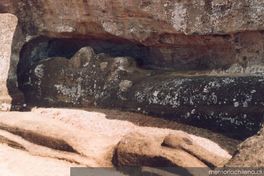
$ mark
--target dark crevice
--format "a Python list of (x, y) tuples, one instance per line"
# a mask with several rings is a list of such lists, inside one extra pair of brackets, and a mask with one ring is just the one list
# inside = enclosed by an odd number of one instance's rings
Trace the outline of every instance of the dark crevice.
[(69, 59), (81, 48), (87, 46), (91, 46), (97, 54), (104, 53), (109, 55), (115, 57), (129, 56), (135, 58), (139, 66), (144, 64), (143, 58), (147, 57), (148, 48), (138, 44), (124, 40), (118, 39), (115, 41), (93, 39), (93, 38), (84, 39), (80, 38), (50, 38), (42, 36), (32, 40), (26, 44), (25, 44), (20, 53), (20, 59), (17, 71), (18, 79), (18, 83), (20, 76), (27, 72), (31, 66), (35, 64), (41, 60), (54, 57), (63, 57)]
[[(206, 71), (216, 69), (226, 69), (235, 63), (239, 63), (241, 61), (236, 59), (236, 55), (241, 55), (241, 59), (248, 56), (241, 54), (241, 50), (240, 46), (246, 45), (247, 42), (255, 42), (254, 38), (258, 38), (262, 35), (261, 32), (247, 31), (230, 35), (190, 35), (190, 36), (181, 34), (175, 35), (168, 33), (160, 34), (156, 39), (156, 43), (145, 41), (145, 45), (125, 39), (112, 36), (99, 37), (91, 36), (80, 36), (60, 38), (53, 38), (44, 36), (40, 36), (31, 40), (25, 44), (20, 53), (20, 61), (18, 67), (18, 75), (22, 73), (26, 68), (39, 61), (51, 57), (61, 57), (70, 58), (80, 49), (85, 46), (89, 46), (93, 48), (97, 54), (102, 53), (108, 54), (115, 57), (120, 56), (128, 56), (136, 59), (138, 65), (144, 67), (144, 68), (179, 71)], [(248, 53), (251, 55), (254, 53)], [(258, 51), (260, 56), (260, 51)]]

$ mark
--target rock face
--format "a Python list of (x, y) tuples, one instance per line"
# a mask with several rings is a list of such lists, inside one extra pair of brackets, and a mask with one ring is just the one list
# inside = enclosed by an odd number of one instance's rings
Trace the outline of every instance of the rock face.
[[(0, 113), (0, 164), (5, 170), (5, 164), (14, 163), (18, 162), (17, 157), (24, 157), (30, 159), (14, 167), (7, 167), (6, 169), (11, 169), (10, 173), (15, 171), (20, 174), (27, 173), (28, 164), (35, 162), (33, 169), (37, 169), (40, 164), (48, 164), (37, 170), (32, 170), (31, 175), (35, 172), (43, 171), (42, 175), (52, 175), (54, 171), (61, 170), (60, 175), (71, 167), (81, 166), (96, 167), (111, 167), (113, 164), (131, 166), (135, 165), (136, 161), (149, 161), (141, 164), (153, 167), (163, 164), (163, 166), (178, 166), (182, 168), (195, 165), (201, 167), (206, 168), (213, 166), (220, 166), (228, 161), (231, 157), (228, 153), (210, 140), (185, 133), (181, 131), (137, 126), (129, 122), (116, 120), (109, 120), (105, 118), (105, 114), (93, 112), (88, 112), (80, 110), (58, 109), (35, 109), (31, 112), (18, 112)], [(195, 150), (191, 154), (180, 148), (162, 146), (163, 140), (169, 135), (177, 138), (186, 138), (192, 141), (193, 145), (191, 147)], [(13, 154), (18, 154), (16, 157), (2, 160)], [(205, 153), (201, 155), (199, 151), (202, 148)], [(207, 156), (212, 154), (216, 157), (213, 159)], [(129, 153), (132, 157), (130, 161), (128, 158)], [(187, 161), (183, 156), (190, 158)], [(111, 162), (116, 160), (116, 164)], [(150, 161), (149, 157), (152, 157)]]
[[(123, 0), (103, 1), (98, 2), (81, 0), (70, 2), (39, 1), (38, 3), (32, 3), (35, 2), (31, 0), (27, 1), (17, 2), (11, 0), (11, 4), (13, 9), (21, 12), (16, 13), (25, 13), (24, 9), (18, 9), (18, 7), (31, 7), (29, 14), (35, 14), (32, 18), (33, 24), (39, 24), (40, 29), (48, 29), (44, 26), (48, 26), (49, 31), (59, 32), (63, 31), (68, 32), (81, 30), (70, 24), (75, 24), (77, 25), (92, 19), (88, 17), (95, 17), (98, 15), (98, 21), (102, 22), (104, 29), (111, 33), (118, 32), (117, 29), (128, 31), (126, 27), (131, 27), (123, 25), (123, 29), (121, 25), (122, 24), (134, 22), (138, 27), (145, 22), (150, 22), (153, 26), (148, 27), (151, 28), (157, 29), (159, 24), (167, 24), (171, 26), (168, 29), (164, 28), (159, 30), (167, 30), (172, 29), (184, 33), (197, 33), (202, 34), (221, 33), (225, 32), (226, 33), (247, 30), (259, 30), (263, 29), (263, 22), (261, 19), (263, 16), (263, 3), (254, 1), (254, 2), (248, 0), (240, 1), (236, 0), (231, 2), (226, 0), (219, 1), (215, 0), (211, 1), (205, 0), (199, 1), (195, 0), (187, 1), (186, 0), (182, 1), (175, 0), (171, 1), (160, 0), (152, 2), (153, 1), (142, 1), (140, 0), (127, 2)], [(58, 20), (61, 16), (65, 22), (69, 16), (72, 22), (72, 23), (65, 25), (64, 21), (59, 24), (51, 22)], [(49, 17), (52, 17), (59, 14), (58, 18), (48, 21)], [(59, 28), (62, 24), (65, 28)], [(60, 9), (56, 8), (60, 5)], [(247, 7), (247, 11), (243, 12)], [(142, 21), (138, 20), (142, 17)], [(111, 24), (106, 23), (111, 21)], [(229, 23), (231, 20), (233, 23)]]
[[(133, 110), (137, 109), (159, 115), (169, 116), (173, 114), (183, 121), (191, 122), (197, 125), (210, 126), (221, 130), (224, 126), (230, 133), (243, 131), (243, 136), (250, 136), (258, 130), (262, 116), (262, 77), (256, 77), (263, 74), (264, 37), (263, 30), (264, 2), (245, 0), (177, 0), (169, 1), (165, 0), (149, 1), (137, 0), (133, 1), (115, 0), (90, 1), (84, 0), (68, 1), (38, 0), (40, 1), (26, 0), (19, 1), (11, 0), (2, 0), (0, 4), (0, 12), (8, 12), (16, 15), (19, 20), (13, 43), (8, 80), (9, 91), (13, 99), (13, 105), (23, 102), (22, 98), (18, 98), (17, 81), (26, 95), (27, 100), (46, 100), (41, 102), (47, 102), (56, 104), (54, 97), (61, 103), (79, 105), (98, 104), (102, 106), (110, 105)], [(89, 53), (83, 54), (81, 48), (89, 46), (95, 49), (95, 54)], [(48, 59), (55, 57), (56, 61), (44, 62), (44, 68), (41, 60)], [(123, 57), (134, 58), (137, 62), (123, 61)], [(142, 68), (154, 69), (154, 71), (133, 67), (129, 64), (138, 65)], [(199, 75), (204, 74), (207, 76), (189, 76), (188, 71)], [(106, 56), (99, 53), (105, 53), (112, 58), (108, 63)], [(96, 64), (84, 65), (89, 59)], [(173, 70), (171, 74), (163, 73), (164, 70)], [(128, 67), (133, 71), (123, 71), (123, 67)], [(214, 77), (210, 74), (220, 74), (224, 77)], [(72, 58), (73, 61), (67, 61), (60, 58)], [(248, 77), (232, 77), (235, 74)], [(200, 124), (200, 116), (206, 123)], [(76, 61), (75, 57), (83, 57)], [(41, 83), (37, 81), (41, 76)], [(86, 66), (91, 71), (85, 70)], [(49, 70), (49, 75), (44, 71)], [(173, 76), (176, 71), (178, 76)], [(224, 94), (227, 89), (229, 94)], [(115, 101), (112, 97), (118, 97)], [(95, 55), (90, 58), (89, 54)], [(183, 76), (179, 76), (179, 71)], [(63, 81), (66, 76), (67, 80)]]
[(112, 57), (105, 54), (96, 54), (92, 48), (85, 47), (80, 50), (69, 60), (65, 58), (51, 58), (41, 61), (20, 77), (20, 87), (25, 94), (27, 103), (32, 104), (56, 106), (79, 106), (83, 107), (93, 105), (97, 105), (103, 107), (119, 108), (153, 114), (169, 118), (194, 125), (203, 127), (223, 132), (234, 137), (243, 138), (255, 134), (261, 126), (264, 101), (262, 97), (262, 91), (264, 87), (262, 76), (248, 76), (240, 77), (193, 75), (185, 76), (175, 72), (169, 72), (143, 69), (138, 67), (134, 59), (127, 57)]
[(11, 50), (13, 38), (15, 31), (17, 23), (17, 19), (14, 15), (8, 14), (0, 14), (0, 65), (0, 110), (8, 110), (12, 107), (10, 105), (12, 100), (9, 94), (7, 86), (8, 82), (7, 83), (9, 71), (11, 63)]
[(21, 20), (21, 27), (28, 39), (40, 36), (47, 36), (53, 38), (80, 38), (84, 39), (95, 38), (101, 40), (122, 41), (131, 42), (146, 47), (147, 51), (140, 59), (146, 64), (155, 67), (166, 67), (181, 70), (200, 70), (228, 68), (235, 63), (240, 63), (241, 65), (262, 64), (263, 46), (263, 24), (262, 17), (264, 16), (263, 3), (246, 0), (242, 1), (237, 0), (231, 2), (227, 0), (219, 1), (215, 0), (169, 1), (162, 0), (156, 1), (144, 1), (140, 0), (127, 2), (123, 0), (103, 1), (97, 2), (80, 0), (72, 2), (68, 2), (38, 1), (38, 3), (31, 1), (24, 1), (18, 2), (10, 0), (10, 11), (16, 14)]
[[(18, 88), (24, 93), (26, 102), (41, 105), (83, 106), (96, 105), (103, 107), (114, 107), (167, 117), (198, 126), (210, 128), (243, 138), (254, 134), (260, 127), (263, 120), (263, 107), (264, 39), (264, 2), (248, 0), (144, 0), (102, 0), (98, 1), (78, 0), (73, 1), (63, 0), (58, 1), (50, 0), (0, 0), (0, 13), (11, 13), (9, 14), (0, 14), (0, 110), (9, 110), (12, 105), (21, 104), (25, 102)], [(114, 146), (118, 145), (116, 153), (119, 158), (116, 162), (121, 165), (128, 162), (152, 164), (156, 162), (184, 166), (190, 166), (184, 161), (176, 162), (171, 153), (180, 153), (198, 166), (218, 166), (221, 162), (213, 155), (207, 159), (204, 154), (213, 152), (197, 146), (189, 137), (170, 136), (168, 131), (150, 137), (142, 134), (132, 135), (128, 133), (126, 137), (139, 143), (134, 147), (119, 136), (116, 141), (110, 141), (111, 145), (95, 145), (88, 149), (77, 143), (69, 130), (65, 136), (60, 136), (61, 123), (53, 122), (57, 128), (44, 128), (39, 124), (47, 124), (44, 120), (36, 121), (22, 117), (22, 123), (19, 119), (13, 120), (22, 126), (18, 127), (7, 119), (2, 125), (4, 138), (0, 140), (27, 150), (31, 153), (39, 154), (32, 146), (32, 136), (48, 141), (43, 149), (41, 140), (37, 140), (34, 146), (49, 156), (66, 159), (85, 165), (111, 166), (109, 154), (114, 154)], [(261, 135), (252, 138), (245, 142), (238, 155), (235, 156), (230, 165), (235, 165), (249, 157), (245, 153), (259, 140)], [(107, 141), (105, 133), (94, 139), (94, 144), (100, 144)], [(162, 155), (148, 149), (154, 146), (158, 148)], [(248, 160), (249, 166), (256, 164), (256, 160)], [(34, 129), (30, 128), (24, 120), (33, 124)], [(96, 155), (92, 152), (94, 148), (101, 150)], [(124, 149), (131, 147), (133, 155)], [(157, 159), (149, 163), (148, 157)], [(3, 147), (2, 149), (9, 153), (9, 148)], [(47, 137), (39, 134), (49, 132)], [(81, 140), (89, 146), (86, 138)], [(43, 113), (50, 117), (47, 112), (41, 112), (38, 117)], [(256, 144), (257, 151), (263, 152)], [(66, 154), (53, 150), (63, 150)], [(261, 157), (257, 164), (263, 163)], [(177, 140), (187, 143), (179, 144)], [(47, 151), (45, 147), (53, 149)], [(142, 160), (143, 155), (147, 157)], [(149, 137), (149, 141), (144, 140)]]
[[(37, 2), (30, 0), (24, 0), (19, 2), (11, 0), (4, 0), (1, 4), (3, 11), (6, 10), (17, 14), (25, 23), (26, 30), (35, 27), (30, 30), (30, 33), (39, 32), (56, 34), (61, 33), (74, 33), (82, 35), (86, 35), (87, 33), (104, 34), (108, 33), (112, 35), (119, 36), (130, 39), (136, 39), (140, 41), (150, 38), (153, 34), (166, 33), (203, 34), (219, 34), (232, 33), (240, 31), (263, 30), (263, 2), (246, 0), (241, 1), (237, 0), (232, 1), (224, 0), (193, 0), (189, 1), (185, 0), (181, 1), (177, 0), (169, 1), (164, 0), (150, 1), (145, 1), (139, 0), (133, 1), (117, 0), (96, 2), (83, 0), (71, 1), (65, 1), (55, 2), (51, 0), (47, 1), (41, 0)], [(159, 27), (163, 24), (163, 28)]]
[[(47, 48), (52, 49), (49, 44), (56, 39), (74, 39), (77, 44), (80, 39), (85, 40), (95, 39), (98, 41), (111, 41), (110, 46), (122, 43), (129, 43), (138, 46), (141, 50), (133, 50), (132, 54), (126, 51), (126, 55), (134, 57), (136, 54), (138, 60), (145, 66), (156, 68), (167, 68), (186, 71), (193, 70), (203, 70), (226, 69), (235, 65), (239, 67), (238, 72), (241, 73), (249, 67), (253, 67), (263, 73), (263, 20), (264, 13), (263, 2), (247, 0), (180, 0), (175, 0), (169, 1), (165, 0), (149, 1), (137, 0), (133, 1), (115, 0), (90, 1), (86, 0), (66, 1), (41, 0), (37, 1), (31, 0), (24, 0), (20, 1), (12, 0), (2, 0), (0, 3), (0, 12), (8, 12), (16, 15), (19, 20), (18, 30), (19, 42), (16, 41), (13, 47), (18, 49), (12, 53), (10, 77), (15, 78), (17, 61), (20, 59), (22, 65), (31, 59), (27, 52), (23, 52), (28, 48), (36, 56), (41, 56), (34, 61), (40, 60), (45, 55), (40, 45), (45, 48), (45, 42), (42, 44), (42, 37), (48, 37)], [(11, 79), (11, 84), (15, 86), (16, 79)], [(119, 48), (118, 54), (119, 56), (123, 48)], [(75, 52), (81, 48), (80, 46)]]
[(247, 140), (240, 144), (236, 153), (233, 157), (227, 164), (226, 166), (229, 167), (255, 167), (255, 168), (259, 167), (264, 167), (264, 158), (263, 154), (264, 150), (263, 148), (264, 144), (263, 145), (264, 137), (264, 129), (262, 128), (258, 133), (252, 137), (248, 138)]

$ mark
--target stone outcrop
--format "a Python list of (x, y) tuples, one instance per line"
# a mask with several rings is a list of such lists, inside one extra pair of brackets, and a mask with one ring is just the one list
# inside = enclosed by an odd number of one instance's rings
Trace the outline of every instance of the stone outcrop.
[(195, 75), (183, 75), (176, 72), (170, 72), (155, 70), (150, 70), (139, 68), (133, 58), (125, 57), (114, 57), (104, 54), (96, 54), (92, 48), (85, 47), (80, 50), (70, 59), (59, 57), (43, 60), (34, 65), (24, 74), (19, 77), (20, 88), (25, 94), (27, 103), (32, 104), (55, 106), (71, 106), (82, 107), (94, 105), (102, 107), (118, 108), (152, 114), (169, 118), (182, 122), (223, 132), (227, 135), (239, 138), (243, 138), (255, 134), (260, 127), (262, 122), (263, 104), (262, 92), (264, 85), (262, 76), (245, 76), (241, 77)]
[(18, 18), (13, 15), (9, 14), (0, 14), (0, 65), (0, 110), (10, 110), (11, 108), (11, 103), (12, 99), (9, 94), (8, 85), (9, 70), (11, 66), (11, 52), (13, 40), (13, 36), (15, 32), (17, 24), (17, 19)]
[(232, 1), (224, 0), (181, 0), (183, 1), (176, 0), (168, 1), (164, 0), (152, 1), (148, 1), (138, 0), (134, 1), (116, 0), (108, 1), (104, 0), (99, 2), (95, 1), (80, 0), (74, 1), (64, 1), (56, 2), (51, 0), (47, 1), (41, 0), (37, 2), (30, 0), (23, 0), (18, 2), (13, 0), (6, 0), (1, 1), (2, 11), (9, 11), (18, 15), (24, 23), (24, 27), (31, 33), (38, 32), (53, 34), (73, 33), (81, 35), (86, 35), (87, 33), (102, 34), (108, 34), (134, 40), (143, 41), (162, 33), (207, 34), (220, 34), (233, 33), (241, 31), (250, 31), (263, 30), (263, 2), (246, 0), (241, 1), (237, 0)]
[(226, 166), (229, 167), (247, 167), (260, 168), (264, 167), (264, 158), (263, 154), (264, 150), (263, 146), (264, 146), (263, 142), (264, 140), (264, 129), (262, 128), (257, 134), (249, 138), (239, 145), (238, 149), (236, 153), (233, 157), (227, 164)]
[[(129, 43), (140, 48), (136, 51), (122, 53), (123, 47), (119, 48), (117, 53), (110, 53), (122, 56), (129, 56), (134, 57), (142, 64), (147, 67), (163, 69), (174, 69), (183, 71), (198, 70), (230, 69), (241, 74), (248, 73), (263, 73), (263, 20), (264, 13), (263, 6), (263, 2), (247, 0), (236, 0), (232, 1), (228, 0), (175, 0), (171, 1), (163, 0), (153, 1), (137, 0), (128, 2), (124, 0), (98, 1), (79, 0), (75, 1), (68, 1), (38, 0), (40, 1), (26, 0), (19, 1), (11, 0), (2, 0), (0, 3), (0, 12), (8, 12), (16, 15), (19, 18), (18, 33), (15, 34), (20, 36), (13, 46), (16, 50), (12, 53), (10, 77), (15, 78), (17, 61), (20, 59), (21, 64), (27, 64), (31, 58), (25, 50), (30, 50), (34, 54), (36, 61), (46, 57), (42, 47), (52, 50), (51, 44), (53, 40), (60, 39), (74, 39), (76, 46), (80, 45), (79, 40), (85, 40), (96, 39), (97, 41), (110, 42), (108, 48), (117, 44)], [(61, 56), (61, 52), (70, 48), (63, 48), (54, 55)], [(10, 84), (15, 87), (16, 79), (11, 79)], [(42, 37), (47, 37), (51, 39), (46, 42), (42, 42)], [(76, 53), (81, 47), (75, 49)], [(107, 48), (100, 48), (103, 50)]]
[(161, 167), (176, 166), (184, 168), (199, 167), (203, 168), (206, 167), (221, 167), (229, 160), (226, 158), (222, 158), (221, 156), (213, 154), (194, 142), (193, 140), (184, 134), (180, 134), (174, 135), (171, 134), (165, 137), (165, 139), (162, 137), (152, 137), (137, 133), (130, 133), (123, 138), (118, 144), (116, 150), (116, 161), (118, 166), (150, 166)]
[[(0, 110), (8, 110), (24, 103), (24, 98), (18, 88), (24, 93), (26, 102), (34, 105), (86, 107), (92, 105), (136, 111), (162, 116), (201, 127), (210, 128), (238, 138), (244, 138), (255, 134), (260, 128), (263, 121), (263, 110), (264, 40), (264, 2), (248, 0), (155, 0), (102, 0), (98, 1), (80, 0), (71, 1), (65, 0), (58, 1), (50, 0), (0, 0), (0, 13), (10, 13), (0, 15)], [(111, 133), (115, 140), (108, 141), (108, 136), (100, 131), (88, 132), (97, 137), (87, 139), (84, 134), (77, 141), (71, 134), (82, 132), (78, 129), (58, 135), (66, 127), (60, 122), (54, 122), (54, 128), (49, 127), (46, 120), (35, 120), (27, 117), (30, 113), (18, 119), (2, 119), (0, 142), (17, 147), (16, 151), (1, 145), (1, 150), (24, 156), (31, 154), (66, 160), (62, 167), (68, 166), (68, 161), (87, 166), (112, 166), (111, 160), (114, 152), (118, 157), (116, 162), (120, 165), (130, 163), (151, 165), (156, 162), (171, 165), (189, 166), (186, 161), (176, 160), (175, 153), (188, 157), (197, 166), (222, 166), (228, 157), (224, 159), (213, 154), (211, 150), (198, 141), (186, 134), (182, 137), (178, 134), (170, 135), (168, 130), (152, 135), (149, 130), (129, 125), (128, 131), (121, 134), (110, 129), (104, 130)], [(260, 133), (244, 142), (240, 147), (237, 153), (227, 166), (263, 166), (261, 145), (262, 131)], [(43, 119), (43, 114), (51, 119), (56, 117), (53, 112), (41, 111), (32, 113), (39, 119)], [(133, 147), (122, 134), (139, 145)], [(63, 120), (72, 121), (67, 117), (58, 115)], [(128, 134), (135, 129), (139, 134)], [(159, 152), (148, 149), (154, 146)], [(91, 151), (100, 150), (96, 155)], [(253, 158), (249, 160), (249, 152)], [(25, 150), (26, 154), (22, 152), (17, 150)], [(85, 143), (79, 144), (79, 140)], [(205, 157), (209, 153), (211, 157)], [(78, 128), (82, 125), (78, 123)]]
[[(152, 167), (164, 164), (163, 166), (176, 166), (181, 167), (194, 166), (194, 160), (197, 166), (204, 168), (219, 166), (226, 163), (231, 157), (226, 151), (221, 148), (215, 143), (207, 139), (195, 136), (181, 131), (157, 128), (141, 127), (135, 125), (129, 122), (116, 120), (109, 120), (105, 118), (105, 114), (94, 112), (89, 112), (80, 110), (54, 109), (35, 109), (30, 112), (18, 112), (0, 113), (0, 154), (5, 158), (8, 153), (18, 154), (18, 157), (23, 156), (31, 159), (24, 163), (36, 162), (33, 168), (37, 168), (39, 164), (48, 162), (49, 171), (44, 165), (42, 169), (46, 175), (57, 169), (64, 169), (60, 174), (65, 172), (65, 168), (72, 166), (105, 167), (113, 167), (113, 164), (131, 166), (135, 165), (135, 161), (151, 161), (141, 164)], [(162, 145), (163, 141), (168, 135), (191, 140), (193, 144), (191, 147), (195, 151), (190, 153), (182, 148), (168, 147)], [(27, 173), (27, 169), (18, 167), (26, 164), (22, 163), (17, 167), (8, 168), (15, 169), (19, 174), (19, 170)], [(8, 159), (7, 162), (18, 162), (14, 159)], [(127, 157), (130, 153), (132, 157), (130, 161)], [(215, 158), (206, 157), (212, 154)], [(201, 147), (205, 153), (201, 154)], [(34, 170), (31, 172), (38, 172), (38, 170)], [(187, 161), (186, 157), (190, 158)]]

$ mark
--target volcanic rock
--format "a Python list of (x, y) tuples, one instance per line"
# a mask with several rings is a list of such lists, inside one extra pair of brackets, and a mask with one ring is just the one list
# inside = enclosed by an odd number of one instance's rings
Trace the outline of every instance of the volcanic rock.
[(229, 167), (250, 167), (257, 168), (264, 167), (264, 158), (263, 154), (264, 150), (264, 143), (263, 145), (264, 137), (264, 129), (262, 128), (257, 134), (249, 138), (239, 145), (238, 149), (232, 159), (228, 162), (226, 166)]

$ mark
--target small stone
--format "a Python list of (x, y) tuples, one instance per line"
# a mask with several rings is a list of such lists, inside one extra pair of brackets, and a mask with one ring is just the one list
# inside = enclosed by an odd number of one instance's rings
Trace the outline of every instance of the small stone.
[(103, 71), (107, 68), (108, 64), (108, 62), (102, 62), (101, 64), (100, 62), (100, 67), (101, 71)]
[(159, 91), (155, 91), (153, 94), (154, 97), (157, 97), (159, 93)]
[(234, 102), (234, 107), (239, 107), (239, 102)]
[(122, 92), (126, 92), (130, 87), (132, 87), (133, 84), (132, 81), (128, 80), (124, 80), (120, 82), (119, 87)]
[(248, 102), (246, 101), (244, 102), (243, 103), (243, 107), (246, 108), (248, 107)]

